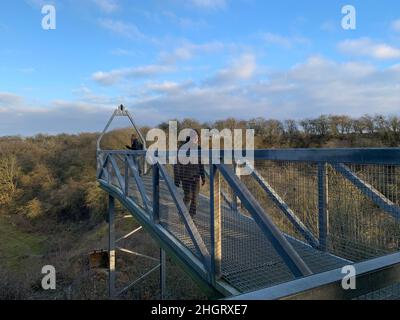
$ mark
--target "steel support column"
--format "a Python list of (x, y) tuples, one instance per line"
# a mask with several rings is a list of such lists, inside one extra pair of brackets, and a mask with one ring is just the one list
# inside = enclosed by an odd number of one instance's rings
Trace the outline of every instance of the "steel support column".
[(152, 218), (154, 223), (159, 224), (160, 220), (159, 212), (160, 198), (160, 174), (158, 165), (154, 164), (152, 168), (152, 175), (153, 201), (153, 205)]
[(124, 163), (124, 181), (125, 185), (124, 192), (126, 197), (129, 197), (129, 171), (128, 156), (125, 156)]
[(220, 174), (215, 165), (210, 165), (210, 215), (211, 237), (211, 270), (210, 274), (212, 278), (211, 280), (213, 284), (214, 282), (220, 278), (222, 274), (221, 270), (222, 248), (222, 241), (221, 218), (222, 220), (221, 211), (221, 193), (220, 178)]
[[(237, 196), (233, 190), (232, 191), (232, 206), (233, 210), (237, 211), (239, 207), (240, 201), (240, 200)], [(240, 179), (240, 175), (237, 173), (240, 173), (240, 171), (238, 167), (238, 165), (235, 161), (234, 166), (234, 171), (238, 178)]]
[(164, 300), (166, 297), (166, 255), (165, 251), (161, 248), (160, 249), (160, 296), (161, 300)]
[(109, 296), (111, 299), (115, 298), (115, 198), (110, 195), (109, 196), (108, 212), (109, 232)]
[(329, 222), (328, 207), (327, 209), (328, 201), (328, 190), (327, 171), (327, 167), (326, 163), (318, 163), (318, 204), (319, 216), (318, 214), (319, 220), (319, 249), (323, 251), (327, 251), (328, 242)]

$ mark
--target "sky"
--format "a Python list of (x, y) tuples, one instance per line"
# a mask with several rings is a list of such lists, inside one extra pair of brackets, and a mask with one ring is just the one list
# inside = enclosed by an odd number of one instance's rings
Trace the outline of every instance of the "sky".
[[(350, 0), (346, 1), (328, 0), (283, 0), (277, 1), (255, 0), (51, 0), (3, 0), (0, 14), (0, 135), (24, 135), (90, 132), (101, 131), (114, 109), (121, 104), (126, 105), (139, 125), (154, 125), (170, 119), (194, 118), (203, 122), (228, 118), (248, 119), (259, 117), (281, 119), (300, 119), (327, 114), (343, 114), (356, 117), (367, 113), (391, 115), (400, 113), (400, 0)], [(42, 28), (42, 7), (49, 4), (56, 9), (56, 29), (47, 31)], [(355, 31), (342, 28), (342, 7), (351, 4), (357, 10)]]

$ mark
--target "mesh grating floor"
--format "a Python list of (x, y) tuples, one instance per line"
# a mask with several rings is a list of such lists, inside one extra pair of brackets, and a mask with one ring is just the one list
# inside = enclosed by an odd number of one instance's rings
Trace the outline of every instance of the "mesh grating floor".
[(400, 283), (396, 283), (392, 285), (382, 289), (371, 292), (365, 295), (360, 296), (353, 300), (400, 300)]
[[(293, 280), (293, 276), (280, 257), (275, 251), (271, 244), (253, 220), (237, 211), (229, 210), (223, 210), (222, 227), (222, 278), (242, 293), (247, 292)], [(160, 194), (161, 220), (161, 224), (183, 244), (192, 251), (195, 255), (199, 256), (190, 237), (185, 229), (174, 204), (165, 185), (160, 183)], [(350, 263), (345, 260), (317, 250), (287, 235), (288, 240), (314, 273), (318, 273), (338, 268)], [(210, 250), (210, 229), (209, 198), (200, 195), (198, 212), (194, 219), (196, 225), (208, 249)], [(151, 178), (144, 177), (146, 190), (151, 191)], [(236, 227), (240, 225), (240, 230)]]

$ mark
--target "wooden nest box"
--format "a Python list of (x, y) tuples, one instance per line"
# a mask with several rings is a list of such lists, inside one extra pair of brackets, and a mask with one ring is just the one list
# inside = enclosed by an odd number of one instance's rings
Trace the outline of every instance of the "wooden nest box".
[(109, 265), (109, 255), (108, 251), (104, 250), (96, 250), (90, 253), (89, 254), (89, 265), (90, 269), (108, 269)]

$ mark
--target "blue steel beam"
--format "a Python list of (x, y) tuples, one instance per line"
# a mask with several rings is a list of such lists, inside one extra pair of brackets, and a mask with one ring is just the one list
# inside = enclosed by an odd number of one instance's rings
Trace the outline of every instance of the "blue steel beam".
[(264, 150), (255, 150), (255, 160), (262, 160), (287, 161), (314, 162), (346, 163), (362, 164), (370, 164), (393, 165), (400, 164), (400, 148), (380, 148), (362, 149), (356, 148), (348, 149), (344, 148), (342, 149), (286, 149)]
[(153, 198), (152, 205), (153, 203), (152, 214), (152, 220), (155, 224), (159, 224), (160, 222), (160, 175), (158, 166), (154, 165), (152, 168), (152, 190)]
[(301, 258), (281, 232), (267, 215), (251, 193), (240, 181), (233, 171), (229, 169), (226, 165), (216, 165), (227, 182), (242, 202), (244, 206), (250, 213), (257, 224), (269, 240), (276, 251), (280, 255), (287, 266), (294, 276), (297, 278), (313, 274), (311, 271), (302, 258)]
[(377, 190), (371, 185), (364, 181), (360, 178), (349, 168), (343, 164), (332, 164), (333, 168), (360, 190), (360, 191), (374, 202), (378, 206), (386, 212), (390, 214), (394, 219), (400, 220), (400, 207), (395, 204), (387, 198), (381, 193)]
[(109, 158), (109, 160), (116, 175), (117, 180), (122, 190), (126, 189), (125, 188), (125, 183), (124, 179), (123, 179), (118, 166), (115, 160), (111, 155)]
[(319, 242), (313, 234), (308, 229), (292, 210), (279, 195), (272, 187), (262, 176), (255, 168), (251, 168), (253, 177), (259, 184), (264, 190), (277, 207), (283, 212), (290, 222), (294, 227), (306, 240), (312, 247), (317, 248), (319, 247)]
[(237, 205), (236, 207), (229, 198), (227, 194), (225, 192), (221, 191), (221, 195), (223, 199), (227, 204), (229, 208), (230, 209), (234, 211), (238, 211)]
[[(320, 162), (343, 163), (393, 165), (400, 165), (400, 148), (343, 148), (339, 149), (276, 149), (254, 150), (254, 160), (292, 161), (309, 162)], [(110, 154), (125, 154), (146, 155), (146, 151), (112, 150), (98, 151)], [(204, 150), (200, 153), (204, 158), (212, 155), (213, 150)], [(221, 149), (221, 159), (224, 160), (224, 151)], [(160, 155), (163, 151), (159, 151)], [(164, 153), (168, 156), (168, 152)]]
[(127, 155), (127, 160), (129, 168), (133, 175), (136, 185), (137, 186), (146, 210), (150, 213), (150, 207), (149, 202), (143, 182), (139, 174), (139, 172), (137, 168), (132, 159), (128, 156)]
[(109, 249), (108, 247), (109, 255), (109, 271), (108, 269), (109, 277), (109, 284), (108, 282), (109, 290), (109, 294), (110, 298), (114, 298), (116, 293), (115, 290), (116, 281), (115, 266), (116, 261), (115, 232), (115, 198), (109, 194), (108, 199), (108, 213), (109, 235)]
[(175, 186), (170, 177), (166, 172), (163, 165), (158, 164), (158, 167), (161, 174), (174, 201), (179, 213), (192, 240), (194, 245), (204, 261), (205, 265), (210, 269), (211, 265), (211, 258), (206, 246), (200, 234), (181, 197), (178, 193)]
[(107, 165), (108, 164), (108, 160), (110, 156), (109, 154), (105, 154), (106, 156), (103, 162), (100, 161), (101, 166), (100, 164), (100, 169), (98, 171), (97, 175), (97, 179), (101, 179), (101, 175), (103, 174), (104, 169)]

